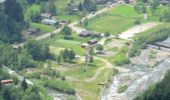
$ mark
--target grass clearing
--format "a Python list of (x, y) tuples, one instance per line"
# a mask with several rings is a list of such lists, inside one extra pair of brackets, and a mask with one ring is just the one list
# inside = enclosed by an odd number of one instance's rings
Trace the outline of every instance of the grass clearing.
[(47, 25), (40, 23), (38, 23), (30, 22), (30, 27), (37, 28), (39, 28), (43, 34), (44, 33), (50, 32), (56, 29), (54, 26)]
[(144, 15), (142, 14), (137, 13), (134, 9), (133, 6), (123, 5), (119, 5), (121, 6), (118, 6), (112, 9), (107, 12), (97, 16), (96, 17), (89, 20), (89, 22), (88, 29), (100, 32), (110, 32), (112, 34), (118, 34), (122, 32), (135, 25), (136, 24), (134, 24), (138, 17), (139, 19), (140, 17), (141, 22), (144, 23), (154, 21), (159, 21), (159, 17), (158, 15), (163, 11), (164, 7), (159, 7), (157, 11), (155, 16), (152, 16), (151, 10), (149, 8), (148, 11), (148, 19), (146, 20), (144, 20)]
[(86, 63), (84, 62), (79, 63), (74, 66), (69, 70), (65, 72), (64, 71), (64, 75), (74, 77), (80, 79), (88, 78), (93, 77), (97, 70), (98, 69), (103, 66), (104, 66), (104, 63), (99, 60), (94, 60), (94, 62), (93, 63), (89, 63), (87, 69), (87, 70), (88, 71), (84, 72), (86, 65)]
[(91, 39), (91, 37), (87, 38), (83, 38), (79, 37), (76, 33), (73, 32), (72, 34), (72, 38), (65, 40), (67, 39), (64, 39), (62, 34), (61, 33), (57, 33), (53, 38), (50, 37), (44, 40), (41, 41), (44, 42), (52, 46), (60, 48), (66, 48), (74, 50), (76, 53), (76, 54), (80, 55), (84, 55), (85, 51), (86, 50), (81, 48), (81, 43), (84, 43)]

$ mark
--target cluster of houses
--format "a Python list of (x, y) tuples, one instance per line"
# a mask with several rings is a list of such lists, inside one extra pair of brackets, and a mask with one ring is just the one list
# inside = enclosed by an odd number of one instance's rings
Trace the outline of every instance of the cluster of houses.
[(68, 23), (68, 21), (64, 20), (57, 20), (54, 18), (53, 18), (52, 14), (47, 13), (44, 13), (40, 14), (42, 20), (41, 23), (48, 25), (63, 25)]
[[(101, 34), (96, 32), (88, 31), (82, 31), (79, 35), (79, 37), (97, 37), (95, 38), (100, 37), (101, 37)], [(98, 42), (98, 40), (97, 39), (93, 39), (86, 42), (87, 43), (82, 43), (81, 46), (81, 48), (86, 48), (86, 49), (97, 44)]]
[[(42, 21), (41, 19), (41, 23), (45, 24), (46, 25), (58, 25), (62, 26), (69, 23), (67, 22), (69, 21), (63, 20), (57, 20), (54, 18), (53, 17), (51, 14), (47, 13), (44, 13), (40, 14)], [(28, 35), (38, 35), (39, 34), (41, 30), (38, 28), (31, 28), (33, 27), (29, 28), (26, 30)]]

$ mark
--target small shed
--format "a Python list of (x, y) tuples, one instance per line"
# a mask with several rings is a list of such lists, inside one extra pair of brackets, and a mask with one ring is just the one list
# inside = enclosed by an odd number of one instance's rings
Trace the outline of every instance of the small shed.
[(13, 83), (13, 80), (11, 79), (7, 79), (9, 80), (1, 80), (1, 84), (5, 85)]
[(44, 19), (49, 19), (53, 16), (51, 14), (47, 13), (44, 13), (40, 14), (41, 18)]
[(43, 22), (41, 23), (48, 25), (57, 25), (58, 21), (54, 19), (45, 19), (41, 21)]
[(91, 46), (87, 43), (83, 43), (82, 45), (81, 43), (81, 48), (89, 48)]
[(165, 5), (170, 4), (170, 0), (160, 0), (160, 4), (161, 4)]
[(98, 40), (97, 39), (93, 39), (89, 41), (88, 42), (89, 45), (93, 45), (97, 44)]
[(28, 35), (36, 35), (40, 33), (40, 29), (38, 28), (29, 28), (27, 31)]
[(90, 31), (83, 31), (78, 35), (81, 37), (85, 37), (92, 36), (97, 37), (101, 36), (101, 34), (96, 32)]

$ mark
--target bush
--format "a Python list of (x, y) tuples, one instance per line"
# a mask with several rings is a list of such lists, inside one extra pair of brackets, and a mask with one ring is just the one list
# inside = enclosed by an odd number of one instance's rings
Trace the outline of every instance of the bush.
[(57, 90), (63, 92), (70, 94), (75, 94), (75, 89), (68, 84), (67, 82), (59, 80), (49, 80), (48, 83), (47, 87), (48, 86), (49, 87)]
[(162, 28), (164, 29), (160, 29), (155, 32), (151, 33), (144, 34), (138, 37), (133, 43), (133, 45), (130, 51), (129, 50), (129, 55), (127, 56), (131, 57), (135, 56), (139, 54), (140, 54), (141, 49), (143, 49), (147, 48), (147, 44), (150, 43), (152, 43), (165, 40), (170, 34), (170, 29), (168, 28)]
[(141, 23), (140, 19), (136, 19), (134, 23), (136, 25), (142, 24)]
[(127, 88), (129, 86), (125, 85), (121, 85), (119, 86), (117, 91), (119, 92), (117, 93), (121, 93), (124, 92)]

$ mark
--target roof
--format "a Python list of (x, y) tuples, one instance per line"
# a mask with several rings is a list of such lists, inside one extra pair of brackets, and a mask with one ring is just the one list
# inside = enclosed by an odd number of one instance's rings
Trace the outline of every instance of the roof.
[(0, 3), (3, 3), (7, 0), (0, 0)]
[(8, 84), (13, 82), (13, 80), (11, 79), (7, 79), (9, 80), (1, 80), (1, 83), (4, 84)]
[(99, 35), (101, 34), (91, 31), (83, 31), (79, 34), (88, 35)]
[(54, 19), (45, 19), (41, 21), (44, 23), (47, 24), (56, 24), (58, 21)]
[(170, 0), (160, 0), (160, 3), (166, 4), (170, 3)]
[(40, 14), (42, 17), (51, 17), (52, 15), (48, 13), (44, 13)]
[(31, 32), (35, 32), (41, 29), (37, 28), (30, 28), (26, 31)]
[(86, 46), (90, 46), (89, 45), (88, 43), (84, 43), (80, 45)]
[(88, 42), (94, 43), (92, 42), (97, 42), (97, 39), (93, 39)]

